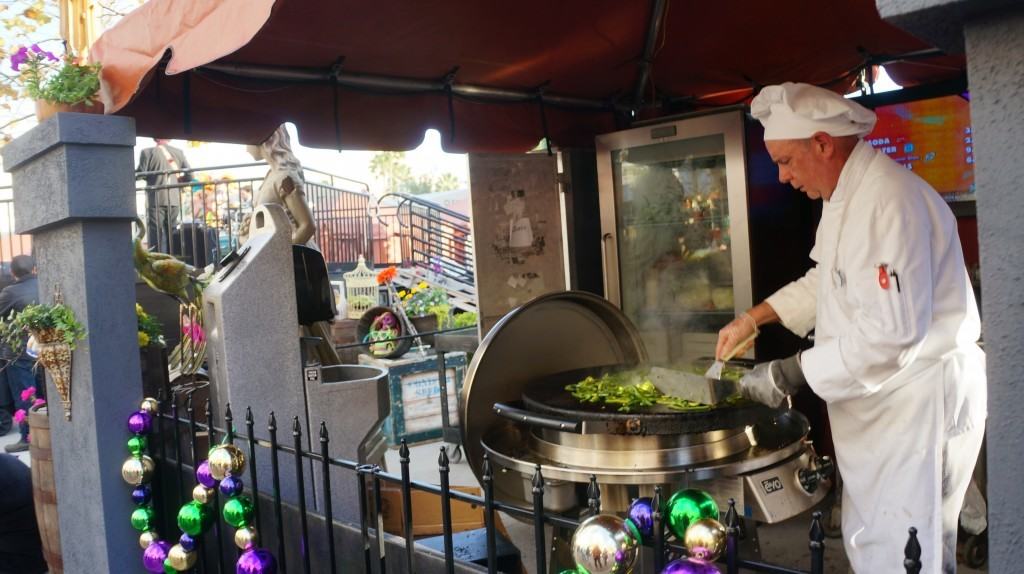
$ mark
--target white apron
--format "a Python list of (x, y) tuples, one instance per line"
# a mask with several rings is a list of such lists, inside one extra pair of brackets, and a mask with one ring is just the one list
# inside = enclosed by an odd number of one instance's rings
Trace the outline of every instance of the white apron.
[(839, 467), (844, 480), (842, 528), (844, 544), (853, 569), (859, 574), (904, 574), (903, 553), (909, 527), (917, 527), (924, 573), (955, 572), (956, 519), (980, 448), (986, 410), (984, 356), (976, 344), (981, 332), (977, 308), (964, 264), (954, 218), (945, 202), (928, 184), (862, 140), (847, 161), (833, 196), (825, 204), (811, 256), (817, 265), (802, 278), (779, 290), (767, 300), (786, 327), (801, 336), (815, 328), (815, 347), (802, 353), (802, 366), (811, 389), (827, 403)]

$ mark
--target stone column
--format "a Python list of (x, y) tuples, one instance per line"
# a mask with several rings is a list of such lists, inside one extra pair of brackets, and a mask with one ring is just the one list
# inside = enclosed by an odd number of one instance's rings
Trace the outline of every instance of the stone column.
[(1024, 4), (1006, 0), (875, 0), (883, 18), (953, 54), (966, 50), (971, 106), (980, 251), (984, 333), (989, 391), (987, 437), (989, 536), (989, 571), (994, 572), (1019, 572), (1024, 559), (1024, 526), (1019, 518), (1024, 496), (1021, 479), (1024, 474), (1024, 370), (1024, 308), (1021, 287), (1024, 279), (1024, 205), (1021, 196), (1024, 175)]
[(135, 277), (132, 260), (131, 220), (136, 216), (133, 167), (134, 121), (130, 118), (60, 112), (2, 148), (5, 169), (12, 174), (17, 233), (33, 235), (33, 249), (39, 271), (40, 302), (51, 303), (55, 287), (89, 332), (73, 353), (72, 382), (72, 419), (65, 420), (59, 396), (51, 381), (47, 389), (64, 566), (67, 573), (140, 571), (141, 553), (129, 519), (133, 507), (128, 486), (121, 480), (120, 467), (127, 455), (124, 445), (128, 437), (124, 420), (138, 406), (142, 391), (134, 307)]

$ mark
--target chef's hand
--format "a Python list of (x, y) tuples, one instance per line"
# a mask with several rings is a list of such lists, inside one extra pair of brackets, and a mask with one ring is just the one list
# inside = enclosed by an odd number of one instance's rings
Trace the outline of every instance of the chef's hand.
[[(744, 312), (724, 327), (719, 332), (715, 355), (715, 359), (720, 359), (726, 354), (733, 350), (736, 346), (758, 331), (756, 323), (752, 316), (748, 313)], [(742, 355), (754, 344), (752, 339), (745, 347), (737, 350), (734, 354), (734, 356)]]
[(759, 364), (749, 373), (740, 380), (741, 393), (746, 397), (771, 407), (778, 407), (786, 397), (793, 394), (806, 383), (800, 362), (799, 353), (789, 358)]

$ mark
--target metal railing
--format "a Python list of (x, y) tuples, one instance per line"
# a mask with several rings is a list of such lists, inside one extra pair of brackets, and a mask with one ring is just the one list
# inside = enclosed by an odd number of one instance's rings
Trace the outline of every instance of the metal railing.
[[(416, 572), (441, 571), (440, 559), (414, 543), (411, 493), (416, 490), (440, 496), (443, 537), (443, 572), (455, 573), (456, 560), (453, 548), (452, 501), (461, 501), (483, 508), (487, 554), (486, 571), (497, 572), (495, 511), (534, 523), (536, 572), (548, 572), (544, 525), (573, 530), (581, 523), (578, 519), (548, 512), (544, 508), (546, 481), (538, 464), (532, 478), (533, 505), (527, 509), (494, 500), (493, 470), (485, 454), (482, 471), (482, 497), (452, 489), (449, 482), (450, 462), (445, 445), (439, 448), (437, 485), (410, 479), (410, 449), (403, 439), (400, 445), (400, 474), (385, 473), (380, 467), (329, 456), (330, 437), (324, 421), (319, 424), (319, 452), (303, 450), (302, 426), (298, 417), (292, 417), (290, 446), (278, 440), (278, 422), (273, 411), (268, 416), (265, 439), (257, 438), (255, 417), (251, 408), (244, 410), (244, 433), (236, 433), (231, 405), (226, 405), (221, 427), (217, 425), (207, 400), (204, 421), (198, 421), (190, 393), (166, 402), (161, 391), (154, 439), (148, 442), (149, 455), (157, 462), (156, 483), (165, 508), (177, 508), (188, 499), (192, 481), (186, 481), (183, 460), (200, 461), (200, 444), (236, 443), (247, 456), (250, 494), (255, 502), (254, 526), (259, 533), (275, 532), (274, 540), (265, 537), (261, 544), (275, 554), (282, 572), (287, 572), (290, 565), (311, 573), (310, 546), (313, 522), (328, 542), (326, 556), (318, 553), (318, 559), (327, 561), (316, 570), (335, 572), (342, 563), (346, 572)], [(718, 561), (727, 574), (749, 571), (777, 574), (820, 574), (824, 573), (825, 537), (818, 513), (814, 513), (809, 532), (810, 565), (807, 571), (745, 559), (739, 555), (739, 541), (743, 535), (733, 500), (724, 519), (727, 532), (726, 550)], [(359, 506), (358, 543), (336, 547), (336, 530), (347, 526), (334, 520), (331, 505), (332, 467), (348, 470), (358, 486)], [(398, 484), (402, 495), (402, 548), (399, 557), (386, 550), (381, 512), (382, 484)], [(671, 559), (687, 555), (684, 547), (665, 541), (665, 519), (658, 510), (664, 494), (658, 486), (651, 506), (655, 509), (653, 539), (642, 543), (653, 551), (654, 572), (660, 572)], [(201, 558), (197, 572), (227, 572), (226, 561), (232, 554), (230, 538), (219, 525), (200, 539)], [(281, 497), (282, 455), (294, 458), (295, 481), (298, 488), (297, 507), (285, 504)], [(306, 503), (304, 471), (318, 469), (324, 513), (311, 512)], [(907, 573), (919, 574), (921, 549), (912, 527), (903, 559)], [(592, 475), (588, 491), (588, 516), (601, 513), (600, 487)], [(258, 458), (271, 457), (272, 484), (261, 487), (257, 479)], [(175, 532), (172, 512), (161, 512), (165, 532)], [(273, 515), (261, 514), (258, 493), (263, 493)], [(223, 506), (214, 495), (214, 516), (220, 516)], [(417, 563), (437, 560), (433, 569)], [(287, 521), (283, 518), (289, 511), (299, 514)], [(401, 562), (389, 568), (388, 560)], [(347, 548), (351, 555), (338, 555)]]
[[(262, 162), (196, 168), (189, 170), (189, 181), (173, 181), (181, 171), (137, 172), (136, 177), (144, 184), (137, 188), (137, 205), (140, 217), (147, 221), (147, 243), (152, 250), (171, 254), (199, 267), (219, 262), (222, 256), (238, 246), (246, 217), (251, 213), (263, 180), (263, 175), (238, 178), (215, 174), (236, 170), (252, 171), (267, 166)], [(303, 168), (305, 179), (305, 195), (318, 229), (314, 239), (324, 256), (330, 271), (335, 272), (351, 267), (360, 255), (370, 253), (373, 229), (368, 216), (370, 201), (368, 184), (352, 179), (309, 168)], [(169, 184), (145, 185), (146, 179), (171, 180)], [(193, 174), (202, 174), (202, 179), (196, 179)]]
[(470, 286), (474, 285), (474, 250), (469, 218), (462, 214), (413, 196), (400, 193), (389, 193), (379, 198), (374, 209), (376, 220), (398, 238), (401, 243), (402, 264), (427, 269), (435, 275)]
[[(336, 273), (353, 268), (361, 255), (373, 266), (419, 267), (466, 285), (473, 286), (473, 250), (469, 217), (413, 196), (394, 193), (372, 202), (367, 183), (310, 168), (304, 168), (306, 198), (318, 228), (314, 240), (323, 254), (330, 273)], [(136, 205), (138, 216), (147, 223), (146, 243), (151, 250), (171, 254), (195, 266), (217, 265), (223, 256), (238, 247), (245, 217), (251, 213), (264, 177), (251, 173), (267, 167), (264, 162), (195, 167), (188, 171), (190, 181), (176, 181), (179, 171), (137, 172)], [(31, 236), (15, 234), (12, 189), (0, 186), (0, 276), (4, 275), (12, 256), (31, 253)], [(146, 185), (146, 177), (158, 180), (173, 179), (169, 183)], [(245, 172), (245, 177), (231, 177), (229, 172)]]

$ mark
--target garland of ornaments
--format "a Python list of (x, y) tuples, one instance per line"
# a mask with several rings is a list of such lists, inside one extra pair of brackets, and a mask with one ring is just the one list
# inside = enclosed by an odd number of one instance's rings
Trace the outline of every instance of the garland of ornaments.
[(197, 483), (192, 492), (193, 499), (182, 506), (177, 513), (177, 524), (182, 533), (177, 544), (172, 545), (159, 537), (154, 528), (155, 520), (150, 482), (155, 469), (154, 461), (144, 453), (152, 427), (152, 418), (157, 415), (158, 402), (147, 397), (142, 402), (140, 410), (128, 417), (128, 429), (133, 435), (128, 442), (128, 449), (131, 455), (122, 465), (122, 478), (134, 487), (131, 497), (137, 506), (131, 517), (132, 526), (141, 532), (139, 543), (144, 550), (143, 565), (148, 572), (172, 574), (192, 569), (197, 563), (196, 539), (208, 531), (213, 522), (216, 509), (211, 506), (218, 488), (227, 499), (222, 512), (224, 520), (236, 529), (234, 542), (242, 552), (236, 563), (236, 574), (276, 574), (275, 558), (268, 550), (258, 547), (258, 535), (252, 523), (254, 504), (249, 496), (242, 494), (244, 486), (241, 477), (245, 469), (245, 456), (239, 448), (229, 443), (214, 446), (209, 452), (208, 459), (200, 463), (196, 470)]
[[(575, 569), (565, 570), (560, 574), (618, 574), (632, 571), (639, 553), (639, 547), (645, 539), (650, 539), (654, 536), (653, 503), (651, 498), (639, 498), (630, 505), (626, 518), (608, 514), (595, 515), (583, 521), (574, 533), (571, 540), (572, 555), (576, 565)], [(668, 529), (686, 547), (688, 556), (673, 560), (664, 566), (660, 574), (719, 574), (719, 570), (713, 563), (724, 551), (727, 539), (725, 527), (718, 521), (719, 509), (713, 498), (706, 492), (695, 489), (684, 489), (673, 494), (665, 504), (662, 511)]]

